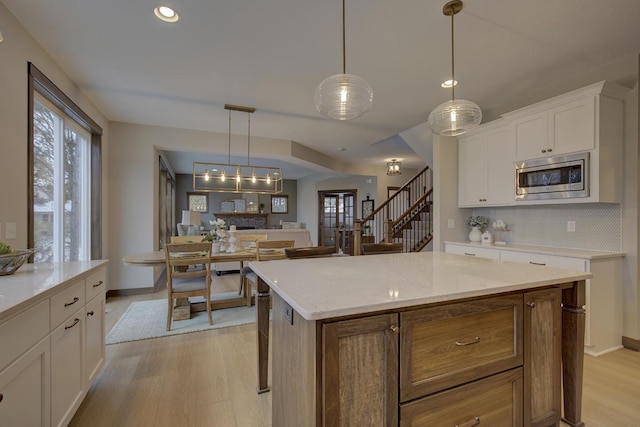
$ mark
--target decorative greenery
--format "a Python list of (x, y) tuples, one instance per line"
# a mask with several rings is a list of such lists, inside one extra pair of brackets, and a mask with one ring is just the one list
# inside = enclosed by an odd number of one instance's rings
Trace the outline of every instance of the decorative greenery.
[(0, 242), (0, 255), (8, 254), (13, 252), (11, 246), (3, 242)]
[(227, 237), (226, 223), (223, 219), (219, 218), (218, 219), (209, 221), (210, 225), (213, 227), (208, 234), (204, 237), (202, 241), (215, 242), (223, 240)]
[(488, 226), (489, 222), (489, 218), (488, 218), (484, 216), (472, 216), (467, 219), (467, 224), (471, 227), (479, 227), (481, 230)]

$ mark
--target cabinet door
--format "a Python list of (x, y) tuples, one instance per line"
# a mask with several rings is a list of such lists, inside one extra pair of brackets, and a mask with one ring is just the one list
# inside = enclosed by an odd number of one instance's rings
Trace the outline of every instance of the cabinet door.
[(322, 326), (323, 334), (322, 389), (323, 399), (322, 403), (323, 425), (328, 426), (398, 426), (398, 314), (389, 314), (325, 324)]
[(596, 98), (594, 95), (589, 97), (552, 108), (548, 111), (548, 115), (550, 134), (550, 138), (553, 144), (554, 148), (553, 154), (563, 154), (594, 149), (596, 144), (595, 106)]
[(486, 147), (484, 134), (459, 140), (459, 162), (458, 205), (462, 207), (477, 206), (483, 206), (486, 202), (487, 195), (486, 190), (487, 176)]
[(490, 206), (507, 205), (515, 203), (515, 147), (513, 133), (513, 129), (511, 126), (486, 134), (486, 141), (486, 201), (485, 205)]
[(88, 303), (86, 309), (86, 334), (85, 338), (86, 346), (86, 358), (85, 391), (89, 388), (100, 372), (104, 364), (105, 358), (105, 297), (103, 293)]
[(550, 289), (526, 293), (524, 297), (525, 329), (524, 354), (524, 364), (525, 368), (524, 383), (525, 420), (529, 421), (525, 425), (538, 426), (557, 425), (560, 419), (560, 401), (561, 379), (560, 365), (561, 361), (561, 289)]
[(62, 323), (51, 335), (51, 409), (53, 426), (63, 426), (67, 425), (84, 397), (84, 365), (85, 309), (84, 307)]
[(38, 343), (0, 373), (0, 426), (50, 426), (50, 388), (49, 384), (50, 372), (50, 343), (48, 337)]
[(554, 154), (553, 151), (548, 152), (549, 147), (548, 136), (548, 129), (547, 110), (534, 114), (532, 114), (514, 121), (515, 134), (516, 140), (516, 156), (517, 160), (525, 160), (543, 157)]

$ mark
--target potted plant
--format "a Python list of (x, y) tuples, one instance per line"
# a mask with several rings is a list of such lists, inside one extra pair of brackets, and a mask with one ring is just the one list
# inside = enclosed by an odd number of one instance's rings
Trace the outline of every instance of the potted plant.
[(210, 225), (213, 227), (210, 231), (201, 241), (205, 241), (212, 242), (212, 253), (216, 253), (221, 251), (221, 244), (224, 239), (227, 235), (226, 224), (224, 220), (220, 218), (209, 221)]
[(469, 235), (469, 240), (472, 242), (480, 242), (482, 239), (482, 232), (485, 227), (489, 224), (489, 218), (482, 216), (472, 216), (467, 219), (467, 223), (471, 228)]
[(260, 213), (264, 213), (265, 204), (261, 202), (259, 205), (259, 211)]

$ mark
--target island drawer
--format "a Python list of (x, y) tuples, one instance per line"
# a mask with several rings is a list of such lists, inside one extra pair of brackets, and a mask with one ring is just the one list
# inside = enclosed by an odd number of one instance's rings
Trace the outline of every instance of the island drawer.
[(400, 405), (400, 427), (425, 426), (437, 427), (442, 426), (522, 426), (523, 420), (523, 402), (522, 395), (523, 391), (522, 368), (518, 368), (483, 379), (408, 403)]
[(404, 402), (522, 365), (523, 361), (523, 295), (510, 295), (426, 308), (400, 313), (400, 400)]
[(106, 293), (106, 286), (105, 269), (102, 268), (88, 276), (85, 281), (86, 283), (86, 300), (89, 301), (101, 293)]
[(74, 284), (58, 293), (51, 298), (51, 330), (56, 328), (67, 318), (77, 311), (79, 307), (85, 306), (85, 279), (75, 282)]

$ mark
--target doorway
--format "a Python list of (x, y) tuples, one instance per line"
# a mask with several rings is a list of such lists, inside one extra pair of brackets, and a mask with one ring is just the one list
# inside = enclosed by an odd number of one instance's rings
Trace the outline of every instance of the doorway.
[(337, 246), (345, 253), (349, 253), (354, 221), (357, 214), (355, 199), (356, 201), (357, 190), (331, 190), (331, 191), (318, 191), (319, 201), (318, 227), (319, 245), (328, 246)]

